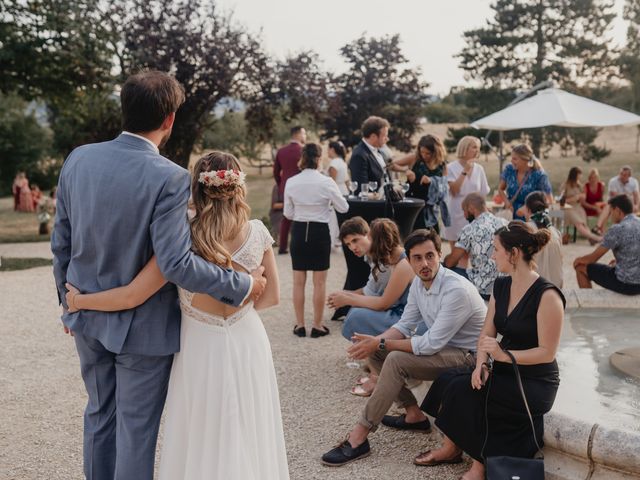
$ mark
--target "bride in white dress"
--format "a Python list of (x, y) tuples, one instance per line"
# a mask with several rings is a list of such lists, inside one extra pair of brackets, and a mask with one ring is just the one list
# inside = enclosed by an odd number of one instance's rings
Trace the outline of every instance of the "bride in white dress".
[[(278, 391), (270, 344), (257, 310), (278, 304), (279, 284), (274, 255), (271, 246), (274, 240), (260, 220), (249, 220), (249, 208), (245, 201), (246, 191), (243, 174), (234, 156), (220, 152), (214, 152), (198, 160), (194, 168), (192, 191), (195, 214), (191, 220), (191, 231), (194, 251), (211, 262), (237, 270), (251, 272), (262, 266), (267, 282), (265, 293), (254, 303), (249, 301), (239, 308), (226, 305), (205, 294), (197, 294), (178, 288), (182, 315), (180, 352), (175, 355), (168, 389), (164, 437), (159, 473), (160, 480), (283, 480), (289, 478)], [(98, 293), (81, 294), (70, 284), (67, 299), (71, 310), (84, 309), (112, 311), (140, 305), (165, 283), (153, 257), (147, 265), (129, 285)]]

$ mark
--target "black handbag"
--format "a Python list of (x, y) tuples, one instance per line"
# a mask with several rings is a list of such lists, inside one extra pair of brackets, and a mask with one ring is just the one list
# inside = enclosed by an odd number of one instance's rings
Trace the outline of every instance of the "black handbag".
[(385, 200), (389, 202), (398, 202), (402, 200), (402, 196), (399, 192), (395, 190), (392, 183), (385, 183), (383, 187), (384, 190)]
[[(538, 450), (533, 459), (526, 458), (505, 456), (484, 457), (484, 451), (488, 437), (488, 415), (487, 410), (489, 391), (487, 391), (485, 407), (485, 424), (486, 430), (485, 439), (481, 454), (485, 461), (486, 476), (487, 480), (544, 480), (545, 476), (544, 469), (544, 457), (536, 437), (534, 424), (523, 387), (516, 360), (510, 351), (505, 350), (511, 359), (519, 389), (530, 421), (535, 444)], [(491, 384), (491, 376), (490, 375), (488, 390)]]
[(394, 204), (402, 200), (401, 195), (395, 190), (390, 182), (384, 184), (383, 188), (385, 199), (385, 203), (384, 216), (391, 219), (395, 220), (396, 214)]

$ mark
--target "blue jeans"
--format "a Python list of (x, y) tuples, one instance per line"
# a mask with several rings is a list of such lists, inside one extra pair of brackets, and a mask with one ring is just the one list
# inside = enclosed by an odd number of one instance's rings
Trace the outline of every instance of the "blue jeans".
[[(342, 333), (343, 337), (350, 341), (354, 333), (357, 333), (376, 336), (387, 330), (399, 321), (402, 315), (404, 309), (404, 305), (397, 305), (388, 310), (380, 311), (359, 307), (352, 307), (346, 317), (344, 323)], [(422, 323), (418, 328), (416, 333), (421, 336), (426, 330), (426, 324)]]

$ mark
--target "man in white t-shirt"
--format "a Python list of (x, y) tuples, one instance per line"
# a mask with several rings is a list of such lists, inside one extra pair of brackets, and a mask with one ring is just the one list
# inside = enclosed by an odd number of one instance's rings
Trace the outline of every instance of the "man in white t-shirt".
[[(613, 198), (618, 195), (624, 194), (628, 196), (632, 203), (634, 213), (640, 211), (640, 190), (638, 181), (632, 177), (632, 170), (630, 166), (626, 165), (621, 167), (618, 175), (610, 179), (608, 185), (609, 199)], [(597, 222), (595, 230), (601, 234), (608, 219), (610, 214), (610, 209), (608, 204), (603, 210)]]

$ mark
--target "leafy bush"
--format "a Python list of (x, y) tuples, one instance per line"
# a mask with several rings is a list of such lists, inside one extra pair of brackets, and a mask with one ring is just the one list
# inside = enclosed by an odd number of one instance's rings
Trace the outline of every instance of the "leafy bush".
[(39, 165), (49, 154), (51, 147), (51, 131), (39, 124), (33, 111), (29, 112), (27, 102), (16, 95), (0, 95), (0, 195), (6, 195), (10, 193), (13, 180), (18, 170), (25, 170), (31, 180), (35, 177), (40, 169)]

